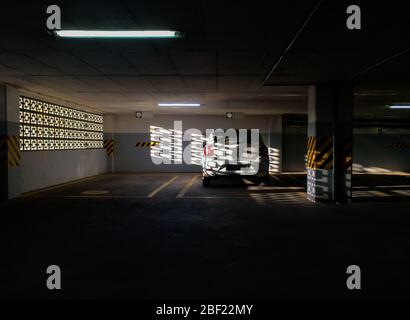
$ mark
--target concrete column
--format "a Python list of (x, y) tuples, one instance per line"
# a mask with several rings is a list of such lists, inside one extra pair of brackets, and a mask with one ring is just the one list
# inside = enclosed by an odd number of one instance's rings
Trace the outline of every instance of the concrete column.
[(309, 88), (308, 114), (307, 168), (307, 173), (308, 199), (314, 202), (320, 201), (324, 202), (343, 203), (350, 201), (351, 195), (352, 155), (353, 133), (353, 87), (350, 85), (335, 85), (317, 85)]
[(18, 89), (7, 85), (0, 85), (0, 160), (1, 200), (5, 200), (15, 198), (21, 195), (21, 169), (20, 171), (21, 158), (19, 136), (20, 129), (19, 124), (19, 93)]
[(104, 148), (106, 149), (107, 161), (107, 172), (111, 173), (115, 171), (115, 166), (114, 162), (115, 156), (115, 149), (116, 145), (114, 137), (114, 115), (104, 115), (104, 132), (103, 136), (104, 140)]

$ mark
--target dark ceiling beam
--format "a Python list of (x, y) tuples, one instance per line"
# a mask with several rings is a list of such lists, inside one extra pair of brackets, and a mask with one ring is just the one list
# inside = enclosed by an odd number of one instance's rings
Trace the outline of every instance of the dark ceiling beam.
[(379, 67), (384, 64), (397, 58), (409, 52), (410, 52), (410, 48), (407, 48), (405, 49), (386, 58), (385, 58), (378, 62), (358, 72), (352, 76), (352, 79), (354, 79), (370, 71)]
[(293, 46), (297, 39), (303, 31), (317, 11), (324, 0), (319, 0), (309, 14), (301, 26), (296, 33), (292, 38), (290, 42), (279, 58), (277, 59), (275, 63), (269, 71), (264, 78), (262, 82), (262, 85), (266, 85), (265, 84), (271, 76), (276, 70), (288, 52)]

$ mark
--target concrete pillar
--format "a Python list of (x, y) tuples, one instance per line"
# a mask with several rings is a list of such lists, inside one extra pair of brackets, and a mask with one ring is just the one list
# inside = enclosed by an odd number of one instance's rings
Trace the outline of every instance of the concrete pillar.
[(20, 171), (21, 157), (19, 135), (20, 130), (19, 123), (19, 93), (18, 89), (7, 85), (0, 85), (0, 158), (1, 200), (5, 200), (15, 198), (21, 195), (21, 169)]
[(352, 155), (353, 133), (353, 87), (350, 85), (335, 85), (317, 85), (309, 88), (308, 114), (307, 168), (307, 187), (308, 199), (314, 202), (320, 201), (338, 203), (342, 204), (350, 201), (351, 195)]
[(111, 173), (115, 171), (115, 166), (114, 162), (115, 156), (115, 149), (116, 145), (114, 137), (114, 116), (112, 115), (104, 115), (104, 132), (103, 136), (104, 142), (104, 148), (106, 149), (107, 161), (107, 173)]

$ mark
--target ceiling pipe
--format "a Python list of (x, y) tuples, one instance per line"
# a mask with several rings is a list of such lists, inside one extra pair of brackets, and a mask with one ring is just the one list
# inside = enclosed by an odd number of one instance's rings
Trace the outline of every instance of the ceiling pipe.
[(378, 62), (368, 67), (357, 73), (352, 76), (352, 79), (354, 79), (386, 63), (408, 52), (410, 52), (410, 48), (407, 48), (403, 50)]
[(288, 52), (293, 46), (299, 36), (303, 31), (315, 13), (316, 13), (323, 1), (324, 0), (319, 0), (316, 4), (315, 6), (309, 14), (302, 25), (297, 32), (293, 37), (288, 45), (281, 55), (277, 60), (273, 66), (264, 78), (262, 82), (263, 87), (267, 81), (276, 70), (285, 56)]

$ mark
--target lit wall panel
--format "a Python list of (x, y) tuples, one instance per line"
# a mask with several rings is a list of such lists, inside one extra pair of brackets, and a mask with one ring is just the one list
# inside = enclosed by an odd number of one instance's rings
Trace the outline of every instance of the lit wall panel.
[(21, 151), (63, 150), (94, 149), (103, 148), (103, 116), (58, 105), (26, 97), (20, 97), (20, 133)]

